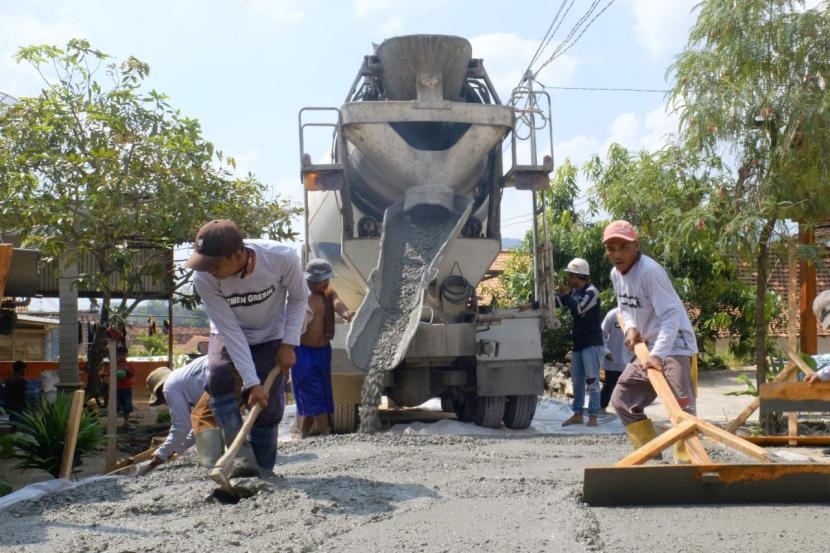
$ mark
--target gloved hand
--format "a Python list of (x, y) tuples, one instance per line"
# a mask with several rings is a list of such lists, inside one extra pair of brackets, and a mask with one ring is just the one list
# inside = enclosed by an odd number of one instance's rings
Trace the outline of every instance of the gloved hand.
[(152, 459), (145, 461), (136, 464), (133, 474), (135, 476), (142, 476), (150, 472), (165, 461), (157, 457), (153, 457)]
[(116, 371), (116, 377), (119, 379), (121, 379), (125, 377), (126, 375), (127, 374), (125, 370), (121, 369), (120, 369)]

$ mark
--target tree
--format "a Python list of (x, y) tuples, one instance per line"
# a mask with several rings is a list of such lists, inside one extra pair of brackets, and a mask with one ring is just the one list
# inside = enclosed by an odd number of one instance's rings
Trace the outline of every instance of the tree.
[[(644, 251), (659, 261), (673, 277), (674, 286), (692, 314), (692, 319), (703, 352), (725, 330), (732, 338), (730, 348), (734, 354), (744, 358), (754, 343), (754, 288), (743, 283), (738, 277), (738, 265), (732, 253), (722, 251), (717, 226), (712, 224), (712, 215), (708, 210), (709, 191), (718, 188), (724, 177), (718, 159), (703, 158), (684, 149), (682, 144), (673, 142), (652, 153), (643, 151), (633, 154), (618, 144), (611, 144), (605, 159), (595, 156), (585, 165), (585, 173), (592, 185), (592, 191), (602, 207), (614, 217), (628, 220), (636, 226)], [(777, 313), (778, 303), (772, 294), (767, 294), (764, 317), (766, 325)]]
[[(172, 278), (182, 301), (191, 273), (180, 270), (174, 276), (163, 262), (138, 266), (130, 250), (143, 247), (166, 249), (190, 242), (199, 226), (207, 220), (224, 217), (234, 219), (248, 235), (266, 235), (279, 239), (294, 237), (290, 219), (300, 211), (279, 198), (268, 199), (266, 186), (250, 173), (241, 179), (234, 176), (235, 163), (202, 137), (199, 122), (172, 108), (164, 94), (143, 87), (150, 70), (147, 64), (131, 56), (119, 64), (84, 40), (70, 40), (65, 49), (45, 45), (19, 48), (16, 61), (30, 64), (46, 83), (41, 93), (0, 110), (0, 229), (19, 232), (26, 244), (40, 249), (48, 257), (66, 261), (83, 252), (93, 255), (99, 272), (79, 275), (81, 280), (102, 295), (102, 315), (114, 321), (123, 320), (140, 303), (141, 277)], [(96, 338), (89, 365), (91, 393), (97, 396), (98, 368), (106, 350), (103, 327)], [(140, 298), (112, 305), (114, 274), (127, 298)]]
[(685, 152), (724, 170), (720, 182), (710, 182), (697, 208), (683, 214), (683, 222), (690, 225), (696, 217), (715, 231), (720, 248), (751, 261), (756, 273), (755, 313), (754, 317), (756, 378), (759, 385), (767, 379), (767, 284), (769, 260), (776, 255), (775, 244), (784, 244), (789, 237), (786, 221), (799, 221), (809, 226), (830, 213), (830, 196), (827, 191), (830, 138), (830, 95), (827, 88), (830, 77), (830, 4), (824, 2), (819, 8), (807, 10), (799, 0), (708, 0), (701, 3), (698, 19), (691, 31), (688, 44), (669, 71), (676, 82), (670, 96), (681, 116), (680, 134)]
[[(582, 257), (590, 263), (592, 283), (600, 290), (603, 305), (607, 310), (614, 299), (610, 283), (610, 265), (605, 257), (601, 237), (604, 226), (602, 222), (586, 220), (585, 214), (576, 210), (575, 203), (579, 190), (578, 183), (578, 168), (567, 158), (557, 169), (545, 194), (547, 209), (546, 215), (548, 226), (550, 244), (553, 249), (553, 266), (560, 271), (556, 282), (564, 282), (564, 275), (561, 271), (573, 257)], [(532, 236), (528, 230), (521, 245), (511, 251), (500, 279), (510, 304), (520, 304), (531, 300), (533, 292)], [(563, 325), (558, 329), (546, 329), (543, 333), (543, 347), (546, 360), (563, 360), (570, 347), (570, 315), (564, 311), (559, 318)]]

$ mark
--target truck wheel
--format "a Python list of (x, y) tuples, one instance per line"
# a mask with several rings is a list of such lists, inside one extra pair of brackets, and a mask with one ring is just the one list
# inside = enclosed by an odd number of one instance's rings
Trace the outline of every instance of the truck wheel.
[(335, 410), (333, 420), (333, 431), (336, 433), (352, 433), (356, 430), (357, 424), (357, 415), (358, 405), (354, 403), (343, 402), (345, 403), (335, 403)]
[(441, 396), (441, 405), (442, 411), (448, 413), (452, 413), (456, 412), (455, 403), (450, 396)]
[(536, 395), (514, 395), (507, 398), (504, 414), (504, 422), (507, 427), (513, 429), (524, 429), (530, 426), (532, 420), (535, 413), (537, 403), (537, 399)]
[(475, 424), (479, 426), (490, 428), (500, 428), (505, 411), (505, 396), (478, 396), (475, 402)]
[(458, 420), (464, 422), (469, 422), (475, 419), (476, 394), (464, 394), (461, 400), (453, 400), (454, 411)]

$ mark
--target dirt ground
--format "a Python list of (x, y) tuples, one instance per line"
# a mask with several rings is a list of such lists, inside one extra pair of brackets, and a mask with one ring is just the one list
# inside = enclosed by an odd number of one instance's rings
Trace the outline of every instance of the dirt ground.
[[(0, 510), (0, 549), (5, 552), (68, 551), (148, 552), (153, 551), (342, 551), (377, 552), (400, 551), (447, 552), (483, 551), (630, 552), (801, 552), (826, 550), (830, 541), (826, 506), (715, 506), (590, 508), (581, 501), (583, 466), (612, 463), (630, 450), (622, 435), (558, 436), (547, 435), (498, 438), (377, 434), (334, 436), (280, 444), (280, 455), (270, 489), (235, 504), (219, 503), (211, 496), (215, 486), (188, 454), (142, 478), (127, 477), (96, 482), (65, 492)], [(738, 459), (711, 446), (710, 451), (720, 462)]]

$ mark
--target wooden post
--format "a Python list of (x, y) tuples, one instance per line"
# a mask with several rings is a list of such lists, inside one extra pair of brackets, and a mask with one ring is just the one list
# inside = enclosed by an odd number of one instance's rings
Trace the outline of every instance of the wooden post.
[[(816, 272), (815, 265), (807, 260), (801, 260), (800, 265), (800, 300), (801, 317), (800, 315), (801, 351), (810, 355), (817, 355), (817, 324), (815, 316), (812, 310), (812, 304), (816, 296)], [(814, 231), (799, 224), (799, 240), (802, 245), (814, 245)]]
[(60, 258), (62, 263), (62, 274), (58, 282), (59, 288), (59, 306), (60, 316), (59, 339), (59, 382), (58, 387), (60, 391), (73, 391), (83, 387), (83, 383), (80, 379), (78, 357), (78, 292), (77, 285), (79, 270), (77, 261), (72, 253), (68, 253), (65, 258)]
[(11, 259), (13, 252), (13, 246), (10, 244), (0, 244), (0, 300), (2, 300), (5, 291), (5, 287), (10, 269)]
[[(729, 432), (733, 433), (760, 407), (760, 397), (755, 397), (749, 405), (731, 422), (727, 425), (726, 430)], [(798, 369), (795, 364), (790, 363), (774, 378), (772, 382), (779, 382), (784, 381), (797, 371)]]
[[(787, 351), (795, 352), (798, 351), (798, 327), (797, 320), (798, 314), (799, 292), (797, 250), (797, 244), (794, 240), (790, 240), (788, 246), (788, 302), (787, 335)], [(789, 445), (794, 446), (798, 444), (794, 437), (797, 436), (797, 413), (791, 412), (787, 414), (788, 418), (788, 434), (790, 437)], [(797, 380), (797, 373), (793, 372), (789, 378), (794, 381)]]
[(83, 390), (75, 390), (72, 394), (71, 406), (70, 408), (65, 435), (64, 448), (59, 478), (66, 479), (70, 478), (73, 466), (74, 455), (76, 447), (80, 422), (83, 410), (84, 396), (85, 394)]
[(174, 369), (173, 360), (173, 350), (174, 346), (173, 329), (174, 297), (175, 273), (174, 250), (171, 248), (168, 253), (168, 284), (169, 288), (168, 307), (168, 366), (171, 370)]
[(108, 337), (109, 365), (108, 399), (107, 418), (107, 465), (111, 466), (116, 462), (117, 448), (117, 375), (117, 339)]

